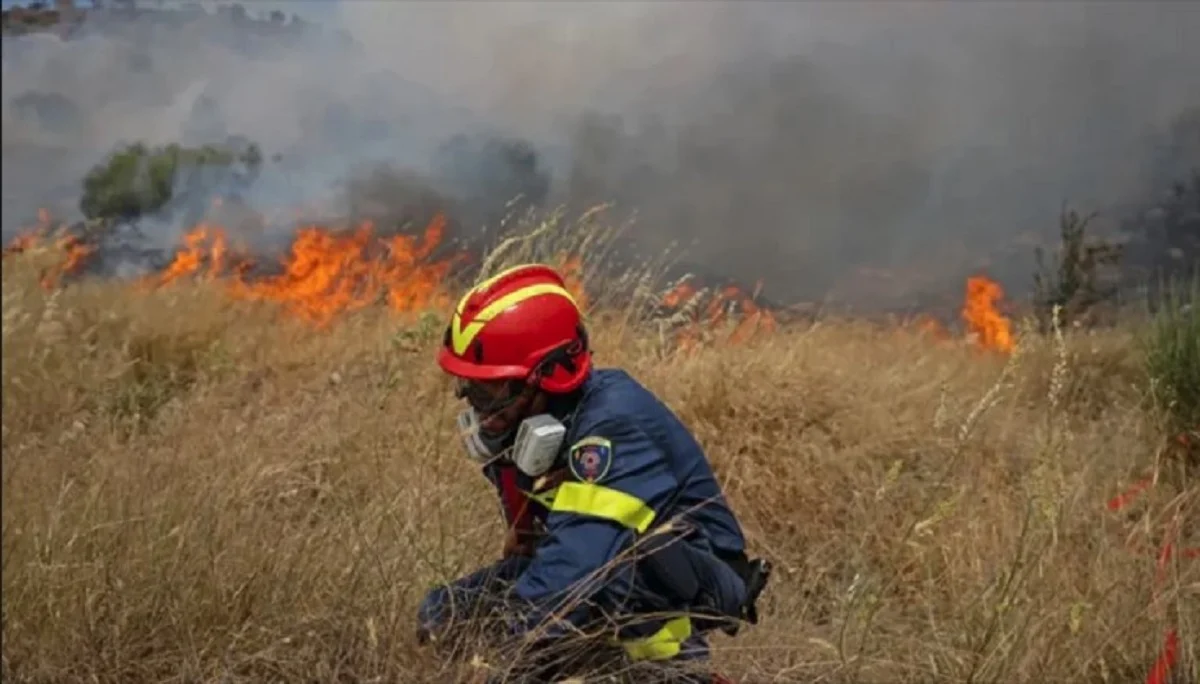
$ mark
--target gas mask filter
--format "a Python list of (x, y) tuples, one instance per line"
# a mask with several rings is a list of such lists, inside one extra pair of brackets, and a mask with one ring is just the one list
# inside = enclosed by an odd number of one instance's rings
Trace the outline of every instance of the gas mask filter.
[(510, 458), (521, 471), (532, 477), (538, 477), (544, 474), (554, 465), (566, 435), (566, 426), (548, 414), (539, 414), (525, 419), (519, 426)]
[(553, 465), (557, 458), (566, 435), (566, 426), (549, 414), (541, 414), (529, 417), (519, 424), (512, 447), (504, 451), (489, 442), (481, 433), (477, 414), (470, 408), (458, 414), (457, 424), (468, 458), (477, 463), (486, 463), (503, 455), (529, 477), (538, 477), (546, 473)]

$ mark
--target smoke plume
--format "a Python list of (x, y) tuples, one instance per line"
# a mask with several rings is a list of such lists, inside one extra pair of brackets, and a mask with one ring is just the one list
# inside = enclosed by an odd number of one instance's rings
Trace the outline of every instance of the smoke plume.
[[(532, 188), (540, 200), (578, 205), (609, 200), (638, 216), (636, 238), (647, 251), (681, 242), (698, 268), (749, 281), (762, 278), (774, 300), (833, 297), (878, 306), (900, 295), (957, 288), (965, 272), (981, 266), (1019, 292), (1032, 265), (1031, 243), (1051, 236), (1063, 201), (1088, 209), (1109, 207), (1148, 192), (1155, 135), (1200, 98), (1200, 7), (1192, 3), (867, 2), (841, 3), (596, 2), (440, 3), (353, 1), (338, 3), (336, 19), (320, 30), (237, 28), (229, 13), (172, 29), (160, 18), (90, 18), (68, 41), (47, 33), (6, 39), (3, 46), (4, 228), (6, 235), (37, 207), (76, 202), (80, 176), (120, 142), (205, 142), (231, 133), (248, 137), (281, 160), (256, 183), (250, 203), (265, 209), (334, 200), (355, 170), (384, 164), (427, 177), (438, 193), (464, 197)], [(490, 164), (487, 140), (504, 136), (528, 142), (527, 178), (512, 183), (513, 164)], [(161, 226), (154, 238), (170, 244), (182, 226)]]

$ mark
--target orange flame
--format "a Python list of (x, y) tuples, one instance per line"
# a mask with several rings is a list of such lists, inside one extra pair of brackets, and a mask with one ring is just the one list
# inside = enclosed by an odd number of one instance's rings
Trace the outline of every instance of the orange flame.
[(57, 286), (63, 276), (76, 272), (81, 269), (89, 256), (96, 251), (96, 247), (85, 243), (79, 238), (73, 235), (66, 235), (56, 240), (56, 246), (66, 254), (63, 261), (59, 264), (46, 270), (41, 279), (41, 283), (44, 288), (51, 289)]
[[(462, 254), (439, 261), (428, 260), (443, 239), (447, 225), (445, 216), (438, 214), (419, 237), (400, 235), (384, 239), (375, 238), (373, 224), (365, 223), (349, 234), (313, 225), (299, 229), (277, 275), (250, 277), (254, 263), (248, 256), (232, 249), (224, 229), (204, 222), (185, 235), (180, 249), (166, 268), (141, 282), (146, 287), (164, 287), (185, 278), (222, 279), (234, 298), (278, 302), (291, 313), (318, 325), (328, 324), (339, 313), (359, 309), (376, 302), (385, 302), (393, 311), (408, 312), (448, 306), (451, 300), (441, 284)], [(771, 333), (778, 325), (774, 315), (757, 304), (758, 283), (753, 294), (731, 285), (715, 291), (701, 290), (686, 280), (660, 296), (661, 307), (685, 320), (675, 334), (681, 348), (695, 347), (712, 336), (712, 329), (736, 317), (731, 333), (718, 341), (739, 345), (760, 333)], [(1004, 298), (1001, 286), (983, 276), (968, 278), (962, 315), (970, 336), (982, 348), (1009, 353), (1015, 346), (1010, 322), (996, 306)], [(47, 289), (57, 287), (65, 275), (78, 272), (97, 247), (67, 233), (53, 243), (64, 255), (60, 263), (43, 271), (40, 284)], [(563, 254), (556, 260), (569, 289), (583, 308), (590, 304), (584, 283), (583, 260), (579, 256)], [(53, 223), (49, 211), (40, 210), (37, 228), (19, 236), (4, 248), (4, 256), (25, 251), (44, 243)], [(919, 330), (942, 341), (949, 335), (936, 320), (925, 316), (916, 321)]]
[[(140, 280), (138, 286), (145, 289), (164, 287), (185, 280), (219, 280), (234, 299), (280, 302), (285, 310), (319, 326), (329, 323), (337, 314), (380, 302), (401, 313), (448, 307), (451, 299), (442, 286), (447, 275), (466, 255), (460, 254), (433, 262), (430, 257), (443, 240), (447, 227), (446, 217), (438, 213), (419, 237), (402, 235), (378, 239), (369, 221), (348, 232), (312, 225), (299, 228), (277, 275), (250, 276), (256, 262), (243, 250), (234, 249), (224, 228), (203, 222), (185, 234), (170, 263), (164, 269)], [(60, 262), (42, 272), (41, 284), (48, 289), (57, 286), (65, 274), (77, 272), (97, 247), (67, 233), (52, 243), (65, 253)], [(41, 210), (36, 227), (15, 237), (2, 251), (5, 257), (38, 247), (47, 241), (52, 221), (48, 211)], [(569, 289), (583, 308), (590, 304), (583, 283), (583, 260), (575, 255), (560, 255), (557, 261)]]
[[(199, 271), (203, 263), (207, 260), (209, 265), (208, 276), (213, 277), (220, 275), (224, 262), (224, 257), (227, 251), (227, 244), (224, 230), (202, 224), (183, 236), (184, 248), (177, 252), (172, 262), (152, 280), (159, 286), (171, 283), (181, 278), (195, 274)], [(205, 244), (211, 241), (211, 245)]]
[(983, 276), (975, 276), (968, 279), (966, 287), (966, 299), (961, 313), (969, 333), (974, 336), (977, 344), (983, 348), (1004, 352), (1011, 352), (1014, 347), (1011, 323), (996, 307), (996, 303), (1002, 300), (1004, 295), (1003, 290), (999, 284)]
[(223, 278), (227, 280), (228, 292), (237, 299), (278, 302), (289, 312), (317, 325), (325, 325), (340, 313), (359, 309), (384, 300), (392, 310), (408, 312), (446, 305), (450, 301), (440, 285), (457, 259), (427, 262), (434, 249), (441, 243), (446, 227), (445, 217), (439, 214), (428, 225), (420, 238), (402, 234), (384, 239), (374, 238), (374, 226), (368, 221), (350, 233), (341, 233), (314, 226), (299, 228), (289, 251), (282, 260), (280, 274), (251, 279), (247, 274), (254, 265), (252, 260), (231, 251), (225, 232), (217, 227), (202, 224), (184, 236), (184, 245), (164, 271), (153, 279), (153, 285), (164, 286), (188, 276), (206, 279)]
[(677, 309), (683, 306), (692, 300), (698, 293), (697, 289), (687, 282), (682, 282), (666, 293), (662, 298), (662, 305), (670, 309)]
[[(438, 214), (419, 236), (399, 235), (388, 238), (375, 237), (373, 224), (367, 222), (348, 232), (314, 225), (300, 227), (274, 275), (263, 275), (247, 252), (232, 245), (226, 230), (211, 223), (202, 223), (186, 233), (167, 267), (140, 280), (138, 286), (148, 289), (166, 287), (185, 280), (219, 281), (226, 292), (235, 299), (276, 302), (287, 312), (322, 327), (340, 314), (380, 302), (399, 313), (449, 307), (451, 300), (443, 286), (446, 276), (465, 254), (435, 261), (429, 259), (446, 234), (446, 216)], [(773, 315), (755, 302), (760, 283), (752, 295), (735, 286), (704, 292), (684, 281), (662, 297), (662, 307), (680, 313), (686, 322), (677, 333), (683, 347), (694, 346), (709, 338), (714, 327), (736, 318), (730, 333), (718, 341), (739, 345), (759, 333), (773, 331), (777, 325)], [(76, 272), (97, 248), (69, 234), (55, 243), (66, 253), (60, 265), (43, 273), (44, 287), (55, 287), (65, 274)], [(591, 305), (585, 282), (583, 257), (561, 253), (555, 260), (568, 289), (583, 309)], [(51, 221), (48, 211), (38, 213), (42, 228), (22, 235), (5, 248), (5, 254), (23, 251), (39, 244)]]
[(4, 257), (25, 252), (42, 246), (55, 232), (60, 233), (53, 240), (53, 248), (63, 255), (60, 261), (43, 269), (40, 275), (39, 282), (43, 288), (49, 290), (57, 287), (64, 276), (78, 272), (84, 265), (90, 255), (96, 251), (96, 247), (85, 242), (78, 236), (63, 232), (61, 225), (56, 232), (53, 218), (47, 209), (39, 209), (36, 227), (15, 237), (3, 250)]
[(13, 254), (18, 254), (29, 250), (35, 247), (40, 241), (38, 235), (32, 232), (18, 235), (7, 245), (3, 249), (3, 255), (6, 257)]
[(707, 302), (703, 302), (705, 291), (698, 289), (687, 280), (677, 284), (659, 298), (662, 307), (685, 317), (688, 321), (677, 333), (678, 345), (685, 350), (692, 350), (699, 346), (709, 331), (727, 321), (735, 311), (740, 312), (736, 323), (724, 342), (735, 345), (744, 343), (760, 332), (769, 333), (776, 329), (777, 322), (772, 313), (761, 307), (755, 301), (757, 293), (761, 288), (761, 281), (756, 286), (753, 295), (736, 286), (727, 286), (709, 294)]

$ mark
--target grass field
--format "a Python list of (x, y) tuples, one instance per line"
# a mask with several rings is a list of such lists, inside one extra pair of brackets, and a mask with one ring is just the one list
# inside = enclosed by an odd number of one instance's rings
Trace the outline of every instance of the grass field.
[[(47, 260), (61, 258), (48, 248), (5, 258), (3, 269), (3, 675), (6, 682), (468, 681), (478, 668), (440, 661), (414, 643), (414, 609), (426, 588), (498, 555), (503, 529), (491, 491), (454, 442), (452, 392), (433, 362), (442, 312), (402, 317), (382, 306), (365, 306), (318, 328), (285, 313), (273, 302), (236, 300), (219, 280), (149, 289), (108, 281), (44, 287), (38, 283)], [(701, 343), (682, 354), (665, 334), (600, 311), (594, 328), (599, 364), (624, 366), (670, 403), (704, 443), (756, 552), (778, 568), (762, 604), (764, 620), (735, 639), (717, 637), (716, 661), (738, 682), (1143, 682), (1170, 628), (1178, 629), (1178, 672), (1196, 680), (1200, 629), (1200, 561), (1175, 552), (1159, 572), (1156, 558), (1167, 535), (1176, 534), (1175, 549), (1200, 546), (1200, 484), (1184, 476), (1161, 414), (1149, 400), (1143, 360), (1131, 329), (1020, 338), (1013, 353), (991, 352), (959, 339), (938, 340), (916, 329), (834, 319), (779, 327), (738, 344)], [(1111, 498), (1149, 475), (1158, 482), (1119, 512), (1105, 507)]]

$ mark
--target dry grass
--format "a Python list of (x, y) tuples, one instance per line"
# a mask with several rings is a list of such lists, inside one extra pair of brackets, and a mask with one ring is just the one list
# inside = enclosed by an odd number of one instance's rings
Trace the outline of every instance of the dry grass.
[[(460, 681), (471, 668), (439, 661), (414, 645), (414, 608), (427, 587), (495, 558), (502, 529), (489, 487), (460, 454), (452, 436), (452, 396), (432, 360), (441, 325), (436, 316), (403, 319), (373, 308), (320, 332), (280, 318), (270, 307), (232, 302), (211, 286), (181, 287), (145, 294), (114, 283), (84, 283), (49, 294), (36, 285), (38, 253), (5, 259), (3, 278), (3, 676), (9, 682)], [(779, 568), (762, 606), (764, 621), (735, 639), (717, 638), (717, 662), (737, 682), (960, 682), (1141, 681), (1170, 624), (1178, 624), (1185, 667), (1195, 668), (1200, 620), (1200, 561), (1176, 561), (1154, 606), (1154, 549), (1167, 522), (1178, 516), (1195, 530), (1200, 486), (1187, 488), (1162, 457), (1161, 420), (1146, 407), (1140, 365), (1126, 332), (1024, 340), (1017, 355), (1005, 358), (866, 323), (829, 320), (743, 345), (672, 356), (659, 337), (628, 324), (596, 330), (600, 362), (627, 367), (675, 408), (706, 446), (756, 551)], [(1109, 513), (1104, 501), (1149, 471), (1161, 482), (1128, 512)]]

